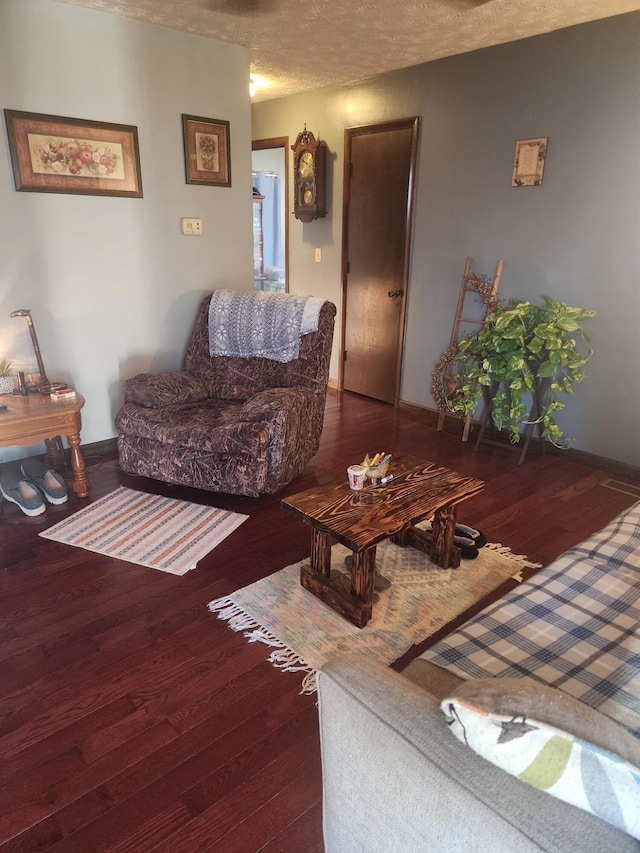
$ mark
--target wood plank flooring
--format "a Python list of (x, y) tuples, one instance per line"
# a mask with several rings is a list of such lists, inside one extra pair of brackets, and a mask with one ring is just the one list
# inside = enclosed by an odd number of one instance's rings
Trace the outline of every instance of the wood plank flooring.
[(329, 392), (321, 449), (303, 474), (279, 494), (253, 500), (206, 493), (126, 476), (120, 471), (114, 454), (87, 458), (93, 500), (122, 485), (245, 512), (251, 517), (186, 576), (178, 577), (100, 556), (38, 537), (38, 533), (87, 504), (72, 494), (68, 503), (31, 519), (5, 501), (0, 520), (0, 851), (52, 851), (70, 853), (192, 853), (196, 851), (308, 853), (322, 852), (320, 760), (315, 696), (300, 696), (300, 676), (271, 668), (263, 644), (250, 644), (207, 611), (206, 603), (309, 555), (310, 529), (279, 507), (281, 497), (346, 476), (346, 467), (374, 450), (412, 454), (486, 482), (485, 490), (460, 507), (459, 520), (481, 528), (487, 536), (545, 565), (635, 502), (633, 497), (600, 486), (611, 474), (555, 456), (538, 456), (531, 450), (524, 466), (517, 467), (518, 453), (494, 446), (477, 453), (452, 434), (436, 432), (421, 416), (346, 393)]

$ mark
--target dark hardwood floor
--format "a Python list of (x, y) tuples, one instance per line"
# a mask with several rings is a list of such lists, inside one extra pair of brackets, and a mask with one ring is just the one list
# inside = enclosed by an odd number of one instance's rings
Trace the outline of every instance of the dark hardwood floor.
[(38, 533), (87, 504), (73, 496), (64, 506), (48, 508), (45, 515), (30, 519), (5, 501), (0, 517), (0, 850), (91, 853), (223, 851), (305, 853), (322, 850), (321, 776), (315, 696), (299, 695), (300, 676), (271, 668), (263, 644), (250, 644), (207, 611), (208, 602), (309, 555), (309, 529), (278, 507), (281, 496), (346, 476), (346, 465), (360, 460), (366, 451), (410, 453), (486, 481), (485, 491), (462, 505), (459, 517), (515, 551), (546, 564), (631, 505), (636, 498), (599, 485), (611, 474), (556, 456), (531, 454), (519, 469), (517, 452), (493, 446), (476, 453), (452, 434), (436, 432), (422, 417), (351, 395), (329, 391), (322, 447), (305, 472), (280, 494), (251, 500), (194, 491), (126, 476), (119, 471), (115, 454), (87, 458), (93, 500), (121, 485), (246, 512), (251, 518), (185, 576), (177, 577), (39, 538)]

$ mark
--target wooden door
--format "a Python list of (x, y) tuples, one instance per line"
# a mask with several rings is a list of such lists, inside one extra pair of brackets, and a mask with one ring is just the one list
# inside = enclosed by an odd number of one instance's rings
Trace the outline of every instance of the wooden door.
[(418, 117), (374, 125), (346, 129), (343, 226), (342, 377), (341, 388), (398, 405), (410, 250), (414, 177), (417, 146)]

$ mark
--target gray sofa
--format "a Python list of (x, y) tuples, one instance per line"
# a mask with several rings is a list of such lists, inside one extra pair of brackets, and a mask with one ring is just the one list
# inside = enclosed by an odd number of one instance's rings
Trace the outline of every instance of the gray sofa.
[(460, 679), (423, 660), (414, 661), (401, 675), (367, 656), (356, 654), (335, 658), (317, 674), (323, 773), (323, 809), (325, 853), (502, 853), (526, 853), (543, 850), (558, 853), (639, 853), (640, 842), (598, 818), (534, 788), (489, 763), (453, 737), (438, 703)]
[[(640, 842), (609, 823), (524, 782), (486, 760), (452, 735), (440, 705), (441, 700), (488, 679), (493, 689), (502, 679), (525, 678), (531, 693), (550, 692), (563, 703), (573, 703), (574, 718), (586, 716), (592, 737), (575, 730), (573, 734), (624, 757), (623, 744), (631, 744), (633, 766), (638, 767), (640, 700), (637, 696), (637, 604), (640, 599), (640, 507), (639, 503), (460, 628), (398, 673), (364, 654), (343, 655), (330, 662), (317, 674), (323, 771), (325, 853), (413, 853), (419, 851), (462, 853), (536, 851), (540, 850), (573, 853), (640, 851)], [(579, 627), (569, 635), (563, 632), (574, 624)]]

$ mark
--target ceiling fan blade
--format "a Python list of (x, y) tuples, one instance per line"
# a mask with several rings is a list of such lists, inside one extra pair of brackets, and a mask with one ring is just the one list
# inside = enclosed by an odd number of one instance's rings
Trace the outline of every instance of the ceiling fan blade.
[(436, 0), (440, 5), (447, 8), (452, 11), (461, 11), (459, 12), (469, 11), (492, 2), (492, 0)]
[(282, 0), (209, 0), (207, 5), (211, 11), (220, 12), (225, 14), (249, 17), (259, 15), (268, 14), (275, 11), (281, 4)]

